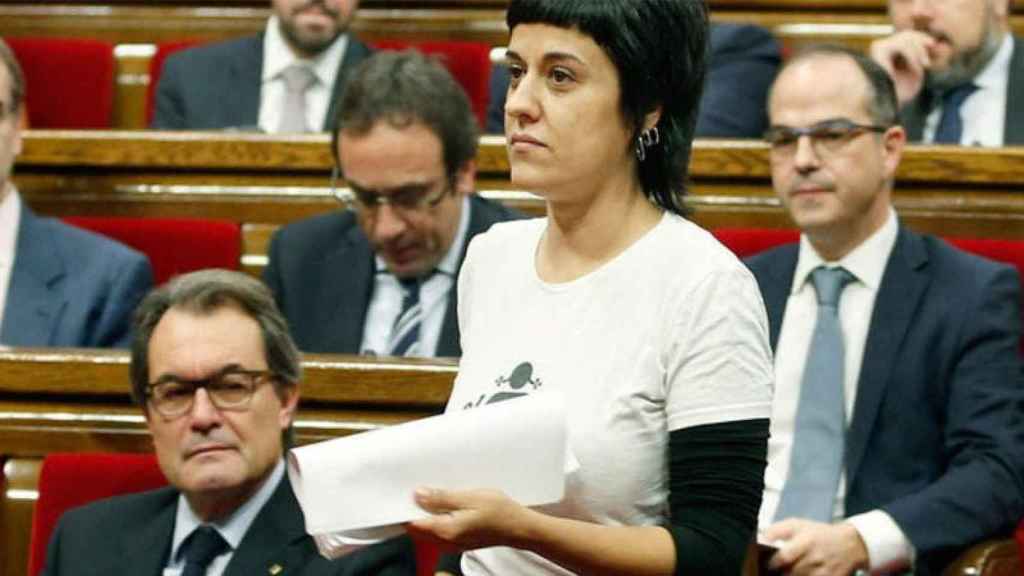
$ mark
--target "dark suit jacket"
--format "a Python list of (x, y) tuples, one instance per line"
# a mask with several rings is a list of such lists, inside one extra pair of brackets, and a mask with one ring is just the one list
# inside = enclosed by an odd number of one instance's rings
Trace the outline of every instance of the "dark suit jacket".
[[(73, 575), (78, 576), (159, 576), (169, 557), (179, 491), (167, 486), (158, 490), (110, 498), (70, 510), (62, 516), (50, 540), (43, 576)], [(302, 513), (286, 476), (253, 522), (225, 570), (225, 576), (259, 576), (270, 574), (269, 567), (276, 564), (284, 568), (277, 575), (415, 576), (415, 558), (411, 540), (406, 537), (393, 539), (332, 562), (319, 555), (314, 542), (306, 533)]]
[(137, 304), (154, 283), (151, 268), (147, 257), (112, 240), (49, 218), (40, 218), (23, 204), (17, 238), (16, 252), (0, 332), (0, 343), (16, 346), (127, 347), (130, 343), (132, 314)]
[[(155, 97), (155, 109), (151, 127), (159, 129), (186, 130), (210, 130), (227, 128), (258, 129), (259, 111), (261, 96), (264, 36), (260, 35), (196, 47), (170, 55), (165, 62)], [(371, 54), (370, 48), (351, 35), (341, 63), (322, 130), (329, 131), (335, 114), (335, 107), (346, 77), (355, 66)]]
[[(695, 133), (699, 137), (744, 138), (760, 138), (767, 127), (766, 103), (768, 90), (775, 77), (782, 58), (777, 42), (768, 30), (755, 25), (716, 23), (710, 27), (709, 68)], [(509, 80), (508, 69), (504, 66), (496, 66), (492, 71), (486, 129), (488, 133), (501, 134), (504, 130), (504, 108)]]
[[(1008, 146), (1024, 144), (1024, 38), (1015, 36), (1008, 80), (1004, 134), (1004, 145)], [(901, 110), (900, 119), (907, 132), (909, 141), (918, 143), (922, 140), (925, 121), (933, 106), (932, 97), (925, 89), (920, 95)]]
[[(287, 320), (298, 347), (306, 352), (359, 354), (362, 341), (364, 324), (375, 280), (375, 255), (353, 212), (345, 211), (320, 215), (285, 226), (273, 236), (269, 253), (270, 262), (264, 273), (264, 278)], [(460, 269), (469, 239), (497, 222), (519, 218), (523, 216), (497, 203), (472, 194), (470, 198), (470, 216), (468, 236), (459, 259)], [(457, 290), (453, 287), (449, 294), (447, 307), (437, 347), (437, 356), (461, 356), (456, 317)]]
[[(848, 428), (845, 461), (847, 480), (846, 514), (852, 515), (879, 508), (890, 514), (918, 550), (918, 574), (938, 574), (964, 547), (983, 538), (1007, 534), (1024, 515), (1024, 382), (1019, 352), (1021, 330), (1020, 283), (1015, 269), (962, 252), (933, 237), (920, 236), (902, 227), (882, 279), (871, 319), (852, 417)], [(760, 284), (769, 317), (771, 345), (775, 349), (798, 257), (798, 247), (794, 243), (750, 258), (747, 262)]]

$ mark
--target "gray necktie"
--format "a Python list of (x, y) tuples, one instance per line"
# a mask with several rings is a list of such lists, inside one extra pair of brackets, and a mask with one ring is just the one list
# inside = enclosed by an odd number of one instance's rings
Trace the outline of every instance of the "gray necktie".
[(844, 459), (846, 422), (843, 379), (844, 375), (844, 348), (838, 312), (838, 299), (844, 287), (856, 278), (845, 269), (818, 267), (810, 274), (818, 297), (817, 318), (804, 371), (796, 419), (789, 472), (775, 517), (776, 520), (795, 517), (824, 522), (831, 522)]
[(419, 299), (421, 284), (425, 279), (415, 278), (399, 280), (403, 290), (402, 310), (396, 319), (388, 345), (388, 354), (392, 356), (420, 356), (420, 335), (422, 320), (422, 308)]
[(293, 64), (281, 72), (286, 88), (284, 103), (281, 112), (281, 118), (278, 128), (278, 133), (300, 133), (309, 131), (306, 118), (306, 93), (317, 81), (316, 75), (309, 67), (299, 64)]

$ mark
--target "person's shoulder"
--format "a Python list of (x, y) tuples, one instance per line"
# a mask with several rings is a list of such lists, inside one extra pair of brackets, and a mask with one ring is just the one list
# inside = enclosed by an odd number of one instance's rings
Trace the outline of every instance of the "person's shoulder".
[(929, 264), (933, 267), (935, 275), (943, 279), (943, 285), (949, 285), (962, 286), (966, 282), (975, 281), (982, 284), (987, 283), (992, 277), (1009, 273), (1017, 276), (1017, 269), (1012, 265), (982, 256), (953, 245), (946, 240), (932, 235), (919, 235), (906, 231), (911, 240), (917, 239), (924, 248), (928, 256)]
[(262, 34), (221, 41), (196, 45), (170, 54), (165, 61), (165, 67), (181, 66), (185, 67), (196, 66), (220, 66), (236, 58), (240, 55), (249, 55), (254, 53), (262, 55)]
[(335, 210), (330, 212), (313, 216), (287, 224), (278, 229), (274, 236), (274, 241), (279, 244), (293, 246), (325, 246), (336, 245), (339, 237), (345, 235), (358, 226), (354, 213), (347, 210)]
[(163, 487), (147, 491), (114, 496), (98, 500), (70, 509), (64, 513), (60, 521), (65, 533), (98, 530), (108, 534), (111, 528), (134, 523), (143, 526), (175, 504), (179, 493), (175, 488)]
[(652, 269), (667, 270), (673, 277), (671, 284), (674, 290), (684, 290), (705, 283), (716, 277), (739, 277), (753, 281), (750, 271), (733, 252), (719, 241), (707, 230), (680, 216), (669, 214), (657, 230), (658, 235), (647, 251), (647, 257), (656, 260), (652, 263)]
[(74, 226), (53, 218), (37, 218), (35, 223), (51, 241), (56, 250), (63, 256), (66, 263), (77, 266), (88, 267), (99, 265), (122, 265), (128, 263), (134, 264), (149, 261), (144, 254), (116, 240), (88, 230)]
[(502, 257), (499, 255), (527, 247), (534, 246), (538, 237), (543, 231), (546, 224), (546, 218), (508, 220), (494, 223), (485, 231), (473, 237), (470, 243), (471, 248), (474, 253), (486, 254), (489, 258)]
[(527, 219), (530, 216), (520, 211), (509, 207), (498, 201), (486, 198), (477, 193), (470, 195), (470, 202), (471, 210), (482, 218), (485, 222), (499, 222), (513, 220)]
[(761, 26), (753, 24), (725, 23), (716, 23), (711, 26), (710, 43), (710, 51), (712, 60), (737, 53), (743, 54), (762, 55), (760, 54), (779, 56), (778, 42), (769, 30)]

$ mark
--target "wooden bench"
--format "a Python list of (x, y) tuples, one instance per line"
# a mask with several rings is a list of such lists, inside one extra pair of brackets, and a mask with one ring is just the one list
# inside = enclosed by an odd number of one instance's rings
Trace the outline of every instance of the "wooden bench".
[[(15, 170), (15, 180), (25, 200), (40, 213), (58, 216), (196, 217), (229, 219), (243, 226), (242, 267), (257, 275), (265, 264), (268, 239), (278, 226), (312, 215), (343, 208), (328, 186), (332, 160), (326, 135), (280, 136), (210, 133), (100, 132), (28, 131)], [(905, 152), (894, 202), (903, 220), (917, 230), (948, 236), (1010, 238), (1024, 238), (1024, 153), (1024, 149), (977, 149), (942, 147), (912, 147)], [(697, 142), (691, 167), (691, 192), (688, 203), (694, 210), (694, 220), (707, 227), (750, 227), (775, 228), (792, 226), (771, 188), (767, 146), (757, 141), (706, 140)], [(503, 137), (483, 137), (480, 151), (478, 188), (483, 194), (539, 216), (544, 212), (542, 199), (512, 189)]]
[[(270, 11), (266, 0), (197, 0), (138, 2), (116, 0), (57, 3), (39, 3), (0, 1), (0, 36), (85, 37), (104, 39), (116, 45), (117, 70), (115, 107), (112, 122), (113, 128), (145, 128), (146, 91), (150, 83), (149, 65), (157, 43), (186, 40), (213, 41), (257, 33), (264, 29)], [(870, 0), (841, 4), (822, 0), (773, 2), (763, 1), (712, 0), (712, 17), (714, 21), (756, 23), (771, 29), (788, 53), (812, 42), (838, 42), (863, 49), (872, 40), (891, 33), (884, 1)], [(352, 25), (353, 31), (366, 41), (386, 39), (421, 40), (471, 40), (502, 48), (508, 40), (504, 16), (505, 0), (456, 1), (452, 0), (364, 0)], [(1024, 34), (1024, 13), (1012, 16), (1013, 30)]]
[[(140, 409), (129, 398), (128, 353), (124, 351), (0, 349), (0, 462), (3, 466), (3, 494), (0, 509), (0, 573), (14, 576), (24, 573), (39, 464), (45, 453), (59, 451), (90, 451), (145, 452), (152, 448)], [(303, 362), (302, 402), (294, 428), (298, 443), (317, 441), (429, 416), (444, 410), (457, 367), (453, 362), (441, 360), (425, 361), (310, 355)]]

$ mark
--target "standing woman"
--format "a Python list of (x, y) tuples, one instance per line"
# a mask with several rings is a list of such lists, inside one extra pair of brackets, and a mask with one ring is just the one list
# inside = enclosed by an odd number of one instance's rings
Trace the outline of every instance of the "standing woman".
[(460, 568), (467, 574), (739, 574), (761, 500), (772, 378), (766, 315), (754, 278), (740, 262), (706, 232), (683, 218), (682, 196), (705, 69), (707, 9), (701, 0), (511, 0), (508, 11), (510, 84), (506, 107), (506, 133), (513, 184), (546, 198), (547, 218), (498, 225), (472, 241), (459, 281), (459, 318), (464, 352), (448, 411), (467, 409), (502, 399), (556, 388), (567, 398), (569, 444), (581, 467), (567, 477), (564, 501), (538, 509), (525, 508), (496, 490), (447, 491), (425, 488), (416, 492), (417, 503), (437, 515), (413, 523), (410, 530), (465, 548)]

